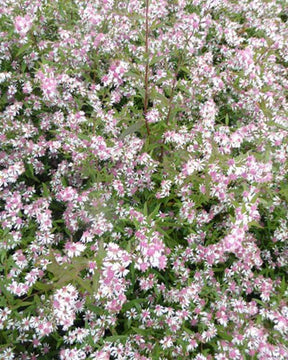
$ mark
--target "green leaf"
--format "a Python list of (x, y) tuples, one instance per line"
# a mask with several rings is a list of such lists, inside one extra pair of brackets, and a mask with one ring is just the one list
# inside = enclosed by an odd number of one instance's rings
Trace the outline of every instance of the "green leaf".
[(102, 315), (106, 312), (105, 311), (102, 307), (95, 306), (97, 305), (89, 304), (84, 305), (90, 310), (97, 314), (98, 315)]
[(150, 29), (150, 31), (152, 31), (158, 28), (163, 26), (163, 23), (157, 19), (151, 24)]
[(161, 204), (158, 204), (155, 208), (150, 214), (148, 218), (151, 220), (157, 215), (161, 206)]
[(267, 123), (269, 126), (274, 126), (286, 131), (288, 131), (288, 127), (286, 127), (281, 124), (276, 123), (276, 122), (271, 121)]
[(158, 62), (159, 62), (164, 59), (168, 57), (166, 55), (162, 55), (160, 56), (154, 56), (150, 62), (149, 64), (152, 66), (153, 65), (157, 63)]
[(110, 342), (124, 342), (122, 343), (126, 342), (129, 337), (129, 335), (117, 335), (113, 336), (110, 336), (105, 338), (105, 341)]
[(83, 280), (81, 277), (77, 276), (76, 275), (76, 280), (79, 285), (90, 294), (94, 293), (93, 292), (93, 290), (91, 286), (90, 285), (90, 280)]
[(38, 183), (40, 183), (39, 179), (34, 175), (34, 169), (32, 164), (30, 163), (26, 163), (26, 170), (25, 172), (27, 177), (31, 179), (32, 179)]
[(144, 123), (144, 121), (142, 120), (139, 121), (133, 124), (126, 129), (121, 133), (119, 137), (120, 139), (124, 139), (126, 136), (131, 134), (139, 130), (143, 127)]
[(265, 102), (263, 101), (260, 103), (259, 104), (260, 108), (265, 116), (271, 119), (273, 116), (272, 112), (267, 108)]
[(43, 190), (43, 194), (45, 197), (49, 197), (50, 193), (50, 192), (46, 184), (44, 183), (42, 184)]
[(281, 282), (281, 292), (283, 292), (283, 294), (284, 294), (287, 288), (287, 286), (286, 281), (284, 275)]
[(153, 350), (152, 357), (153, 360), (158, 360), (160, 357), (161, 352), (161, 348), (159, 344), (158, 343), (154, 346)]
[(130, 77), (137, 79), (142, 79), (142, 75), (137, 72), (131, 71), (129, 71), (125, 73), (125, 76)]
[(29, 42), (27, 43), (19, 49), (19, 50), (16, 55), (16, 57), (20, 56), (20, 55), (26, 51), (26, 50), (31, 48), (31, 43)]
[(169, 99), (166, 99), (168, 98), (154, 89), (151, 92), (150, 97), (153, 101), (153, 99), (160, 100), (163, 106), (165, 107), (169, 105)]
[[(136, 299), (135, 299), (125, 303), (122, 308), (123, 311), (126, 311), (134, 307), (138, 308), (139, 304), (147, 302), (147, 299), (145, 298), (138, 298)], [(141, 308), (140, 309), (141, 311)]]
[(105, 258), (106, 254), (106, 252), (104, 248), (104, 243), (101, 239), (98, 246), (98, 251), (96, 259), (97, 269), (94, 274), (92, 280), (93, 278), (93, 284), (92, 286), (93, 292), (97, 292), (99, 285), (101, 270), (104, 258)]
[(223, 331), (219, 331), (218, 329), (218, 336), (223, 339), (229, 341), (231, 341), (233, 337), (232, 336), (227, 334), (227, 332)]
[(21, 307), (26, 307), (30, 305), (34, 304), (34, 302), (30, 302), (26, 301), (18, 300), (15, 305), (14, 307), (13, 305), (13, 310), (15, 310)]
[(21, 66), (21, 69), (23, 73), (24, 73), (27, 67), (27, 63), (25, 62), (23, 62)]
[(151, 335), (151, 330), (147, 329), (144, 329), (133, 327), (132, 328), (136, 334), (139, 334), (144, 336)]
[(143, 212), (146, 217), (148, 216), (148, 211), (147, 200), (144, 204), (144, 208)]
[(227, 113), (225, 117), (225, 122), (226, 126), (229, 126), (229, 116)]
[(249, 224), (249, 226), (254, 226), (254, 227), (263, 229), (264, 227), (260, 225), (257, 221), (251, 221)]
[(67, 181), (65, 177), (61, 177), (61, 182), (64, 187), (67, 187), (68, 186)]
[(37, 281), (34, 285), (33, 287), (37, 290), (41, 290), (46, 292), (47, 291), (53, 288), (53, 285), (52, 284), (48, 284)]
[(266, 306), (264, 302), (256, 298), (251, 299), (253, 300), (264, 307)]

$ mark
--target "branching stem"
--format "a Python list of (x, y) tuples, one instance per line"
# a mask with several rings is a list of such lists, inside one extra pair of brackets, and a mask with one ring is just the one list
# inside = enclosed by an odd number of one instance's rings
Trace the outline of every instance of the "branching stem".
[(145, 52), (146, 56), (145, 75), (145, 87), (144, 108), (144, 115), (146, 128), (148, 136), (150, 136), (150, 130), (147, 118), (148, 100), (148, 83), (149, 63), (149, 0), (146, 0), (145, 23)]

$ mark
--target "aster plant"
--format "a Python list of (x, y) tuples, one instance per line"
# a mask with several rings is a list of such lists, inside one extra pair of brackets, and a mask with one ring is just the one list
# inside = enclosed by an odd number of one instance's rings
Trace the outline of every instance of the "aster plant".
[(0, 309), (0, 358), (26, 360), (110, 360), (189, 360), (284, 360), (288, 358), (287, 249), (288, 157), (287, 74), (288, 52), (287, 3), (283, 0), (130, 0), (1, 0), (0, 19)]

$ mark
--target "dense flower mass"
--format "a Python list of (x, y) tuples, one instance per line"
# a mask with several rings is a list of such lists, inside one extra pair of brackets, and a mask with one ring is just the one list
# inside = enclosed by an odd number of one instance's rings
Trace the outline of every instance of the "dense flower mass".
[(0, 19), (0, 359), (82, 360), (168, 360), (172, 359), (217, 360), (284, 360), (288, 358), (287, 266), (288, 262), (288, 104), (287, 100), (288, 76), (288, 9), (285, 0), (133, 0), (129, 1), (111, 0), (1, 0)]

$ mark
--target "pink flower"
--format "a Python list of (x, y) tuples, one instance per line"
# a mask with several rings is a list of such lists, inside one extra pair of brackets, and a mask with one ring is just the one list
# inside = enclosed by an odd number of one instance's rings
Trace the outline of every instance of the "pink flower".
[(80, 242), (67, 242), (65, 245), (65, 250), (67, 253), (68, 257), (72, 258), (73, 257), (78, 256), (85, 250), (86, 246)]
[(54, 78), (49, 77), (45, 77), (41, 82), (41, 89), (45, 98), (46, 98), (49, 100), (51, 100), (56, 97), (58, 93), (57, 88), (57, 80)]
[(29, 15), (25, 15), (24, 17), (20, 16), (17, 16), (15, 19), (14, 24), (15, 30), (21, 37), (25, 37), (27, 33), (31, 28), (33, 23), (33, 21)]

